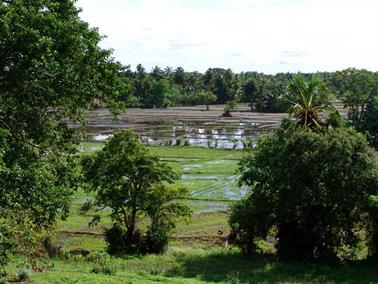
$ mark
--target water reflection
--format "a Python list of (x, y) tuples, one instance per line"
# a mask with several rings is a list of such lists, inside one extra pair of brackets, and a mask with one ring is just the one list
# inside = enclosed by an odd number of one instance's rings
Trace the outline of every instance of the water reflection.
[[(202, 121), (171, 121), (170, 123), (164, 122), (157, 123), (155, 122), (146, 122), (129, 126), (125, 125), (121, 128), (129, 128), (139, 133), (143, 142), (147, 144), (172, 146), (177, 145), (187, 145), (218, 148), (225, 148), (242, 149), (247, 147), (252, 148), (255, 144), (258, 136), (272, 132), (275, 125), (270, 123), (234, 123), (212, 123), (208, 121), (200, 122)], [(91, 139), (97, 141), (104, 141), (111, 136), (113, 132), (117, 130), (116, 128), (105, 128), (98, 127), (96, 132), (92, 127), (91, 135)]]

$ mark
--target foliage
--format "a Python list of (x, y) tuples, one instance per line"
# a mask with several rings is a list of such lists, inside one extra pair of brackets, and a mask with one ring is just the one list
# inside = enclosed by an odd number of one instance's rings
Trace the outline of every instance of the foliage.
[[(151, 220), (151, 225), (149, 229), (149, 238), (153, 244), (155, 235), (164, 236), (174, 227), (174, 219), (181, 216), (188, 216), (190, 212), (186, 205), (174, 200), (181, 199), (186, 194), (186, 190), (173, 190), (166, 185), (172, 183), (180, 177), (172, 168), (165, 163), (160, 161), (159, 157), (151, 155), (134, 132), (126, 130), (118, 132), (110, 139), (102, 150), (92, 156), (88, 156), (83, 159), (84, 174), (87, 182), (91, 185), (90, 189), (95, 193), (95, 201), (86, 203), (101, 209), (108, 208), (112, 210), (111, 217), (114, 224), (113, 228), (107, 231), (110, 252), (140, 251), (144, 249), (149, 252), (149, 247), (140, 247), (140, 232), (137, 227), (137, 221), (145, 213)], [(96, 221), (100, 220), (98, 214)], [(163, 233), (161, 229), (165, 228)]]
[(14, 241), (12, 238), (11, 230), (12, 228), (3, 220), (1, 220), (0, 227), (0, 266), (2, 267), (9, 261), (10, 255), (11, 252), (15, 245)]
[(236, 101), (232, 100), (231, 101), (227, 101), (226, 104), (226, 108), (225, 106), (224, 113), (221, 115), (227, 117), (231, 117), (232, 115), (231, 116), (231, 111), (235, 109), (237, 105)]
[(353, 246), (358, 241), (358, 237), (354, 229), (363, 222), (363, 204), (368, 196), (378, 192), (378, 167), (374, 151), (368, 147), (365, 137), (352, 129), (344, 128), (331, 128), (323, 134), (318, 134), (296, 126), (289, 122), (285, 122), (273, 136), (262, 138), (250, 157), (242, 160), (241, 167), (242, 174), (240, 182), (251, 187), (251, 191), (248, 197), (234, 207), (230, 222), (236, 234), (236, 238), (247, 252), (253, 251), (255, 238), (265, 238), (271, 229), (276, 228), (278, 241), (277, 246), (278, 253), (281, 257), (294, 258), (334, 257), (341, 246)]
[(293, 113), (296, 119), (296, 122), (304, 128), (309, 128), (313, 130), (320, 131), (321, 129), (321, 124), (319, 114), (323, 109), (325, 105), (316, 105), (316, 102), (314, 102), (317, 98), (320, 82), (316, 76), (312, 76), (310, 80), (306, 80), (306, 78), (302, 75), (295, 75), (289, 87), (293, 97), (296, 101), (293, 107)]
[(91, 271), (92, 273), (99, 274), (113, 275), (117, 272), (117, 267), (113, 264), (111, 263), (111, 259), (109, 255), (103, 252), (93, 251), (95, 252), (92, 252), (86, 256), (86, 261), (87, 261), (94, 264), (94, 266)]
[(376, 117), (371, 116), (370, 112), (377, 108), (376, 103), (378, 95), (378, 81), (374, 73), (364, 70), (359, 70), (352, 68), (350, 68), (336, 73), (335, 75), (339, 81), (340, 86), (339, 93), (344, 105), (349, 108), (348, 113), (348, 117), (358, 130), (372, 130), (377, 127)]
[(207, 92), (203, 92), (199, 93), (196, 97), (196, 101), (200, 104), (202, 104), (206, 105), (206, 108), (207, 112), (209, 109), (209, 105), (213, 103), (217, 100), (217, 96), (212, 92), (211, 91)]
[(370, 239), (369, 240), (370, 249), (369, 253), (372, 258), (378, 259), (378, 195), (373, 195), (368, 198), (368, 199), (366, 203), (366, 209), (369, 214), (368, 215), (368, 223), (369, 225), (368, 230), (370, 234), (369, 235)]
[[(73, 129), (69, 129), (62, 119), (67, 118), (80, 121), (84, 110), (92, 107), (95, 100), (115, 106), (115, 99), (123, 93), (124, 89), (123, 69), (111, 57), (111, 52), (97, 47), (101, 38), (96, 29), (89, 28), (87, 23), (79, 19), (79, 12), (72, 0), (54, 1), (37, 0), (33, 1), (14, 0), (0, 2), (0, 167), (0, 209), (0, 220), (14, 218), (14, 224), (27, 222), (34, 233), (38, 233), (42, 228), (52, 226), (58, 215), (67, 216), (72, 193), (76, 186), (77, 176), (75, 165), (76, 144), (78, 140)], [(12, 214), (21, 212), (25, 214)]]
[[(366, 107), (366, 111), (362, 117), (361, 130), (367, 131), (369, 139), (374, 143), (375, 143), (376, 147), (378, 146), (378, 92), (377, 95), (370, 100)], [(377, 89), (378, 91), (378, 86)]]

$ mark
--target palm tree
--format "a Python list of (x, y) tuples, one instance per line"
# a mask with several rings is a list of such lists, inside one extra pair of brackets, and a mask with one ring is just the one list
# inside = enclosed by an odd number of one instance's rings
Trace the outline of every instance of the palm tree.
[(294, 103), (293, 112), (292, 112), (296, 118), (296, 122), (304, 128), (308, 128), (315, 131), (320, 131), (321, 127), (321, 123), (319, 113), (323, 110), (324, 106), (320, 105), (314, 107), (314, 98), (317, 94), (318, 89), (320, 82), (316, 76), (312, 76), (310, 80), (306, 80), (305, 76), (299, 74), (294, 76), (291, 82), (290, 86), (290, 90), (294, 98), (298, 101)]

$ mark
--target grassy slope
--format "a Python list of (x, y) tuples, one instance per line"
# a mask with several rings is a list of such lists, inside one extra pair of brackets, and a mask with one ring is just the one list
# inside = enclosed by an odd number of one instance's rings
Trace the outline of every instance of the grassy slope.
[[(169, 147), (151, 146), (151, 152), (160, 156), (183, 174), (184, 179), (176, 185), (190, 188), (196, 200), (188, 201), (194, 212), (192, 220), (188, 224), (181, 222), (176, 229), (167, 252), (161, 255), (133, 256), (122, 258), (111, 258), (111, 265), (117, 268), (115, 275), (95, 274), (90, 271), (96, 264), (86, 261), (84, 257), (78, 256), (65, 260), (52, 260), (54, 267), (32, 275), (32, 283), (157, 283), (202, 283), (206, 282), (223, 283), (378, 283), (378, 270), (374, 264), (358, 263), (343, 264), (331, 266), (316, 264), (278, 262), (273, 256), (259, 256), (248, 258), (242, 257), (236, 248), (224, 246), (218, 234), (218, 230), (228, 231), (227, 218), (229, 212), (212, 210), (225, 208), (231, 203), (220, 200), (234, 198), (229, 192), (239, 193), (235, 180), (229, 181), (228, 178), (236, 174), (238, 159), (244, 154), (240, 151), (224, 150), (193, 147)], [(83, 191), (77, 191), (71, 214), (68, 220), (59, 222), (56, 237), (58, 243), (67, 251), (81, 249), (92, 251), (103, 250), (105, 245), (102, 235), (103, 227), (110, 224), (110, 220), (106, 218), (100, 227), (87, 227), (91, 217), (77, 214), (80, 206), (87, 196)], [(100, 149), (103, 145), (99, 143), (84, 143), (82, 151), (89, 152)], [(16, 271), (14, 264), (9, 271)]]

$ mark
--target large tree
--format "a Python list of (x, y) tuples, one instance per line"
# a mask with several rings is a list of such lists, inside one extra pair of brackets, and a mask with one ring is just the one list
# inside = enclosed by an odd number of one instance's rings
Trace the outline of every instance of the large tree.
[[(76, 153), (75, 143), (78, 142), (75, 132), (64, 123), (64, 119), (81, 120), (83, 111), (92, 107), (94, 101), (116, 106), (117, 97), (123, 95), (125, 88), (121, 65), (114, 61), (109, 50), (98, 47), (101, 37), (96, 29), (91, 28), (79, 18), (79, 11), (72, 0), (10, 0), (0, 2), (0, 180), (0, 219), (10, 216), (29, 219), (37, 226), (48, 226), (53, 224), (58, 214), (67, 214), (75, 179), (74, 157)], [(15, 211), (25, 214), (8, 214)]]
[(261, 139), (250, 157), (243, 159), (241, 166), (242, 175), (240, 181), (251, 188), (249, 196), (234, 207), (230, 221), (238, 240), (247, 253), (254, 250), (256, 239), (266, 237), (268, 233), (276, 231), (278, 255), (292, 259), (321, 257), (322, 258), (335, 257), (341, 247), (355, 246), (360, 239), (356, 229), (361, 227), (366, 232), (371, 232), (365, 224), (365, 204), (370, 195), (378, 195), (378, 167), (375, 153), (368, 145), (365, 137), (350, 128), (331, 128), (321, 133), (313, 132), (298, 126), (292, 122), (285, 122), (275, 134)]

